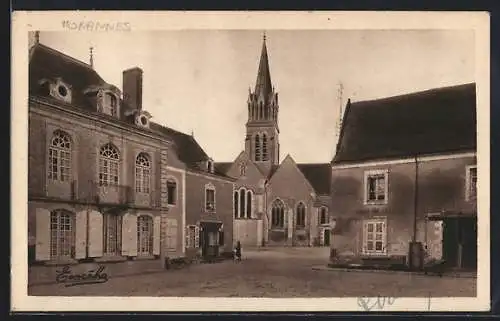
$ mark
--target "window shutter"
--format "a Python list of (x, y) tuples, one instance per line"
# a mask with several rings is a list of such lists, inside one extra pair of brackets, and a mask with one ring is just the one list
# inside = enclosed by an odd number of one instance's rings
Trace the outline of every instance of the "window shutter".
[(185, 235), (185, 240), (186, 248), (190, 248), (193, 246), (190, 243), (190, 233), (191, 229), (190, 226), (186, 226), (185, 229), (186, 230)]
[(45, 261), (50, 260), (50, 233), (51, 235), (50, 226), (50, 211), (42, 208), (37, 208), (36, 211), (35, 224), (36, 222), (36, 241), (35, 256), (37, 261)]
[(159, 215), (154, 217), (153, 228), (153, 254), (156, 255), (160, 255), (160, 243), (161, 223), (161, 218)]
[(200, 246), (200, 229), (197, 225), (195, 228), (195, 242), (194, 246), (195, 248), (199, 248)]
[(367, 250), (367, 238), (368, 224), (367, 222), (363, 222), (362, 233), (362, 252), (366, 252)]
[(103, 217), (101, 213), (96, 211), (90, 211), (89, 214), (89, 257), (99, 257), (103, 255)]
[(127, 213), (123, 216), (122, 225), (122, 256), (137, 256), (137, 216)]
[(325, 242), (324, 233), (325, 229), (324, 228), (320, 228), (319, 230), (320, 234), (319, 240), (320, 238), (320, 245), (322, 246), (326, 244), (324, 244)]
[(81, 211), (76, 214), (75, 227), (75, 259), (81, 259), (86, 257), (87, 229), (87, 211)]
[(173, 250), (177, 250), (177, 229), (178, 231), (177, 220), (175, 219), (170, 219), (168, 224), (169, 230), (170, 239), (170, 243), (168, 247)]

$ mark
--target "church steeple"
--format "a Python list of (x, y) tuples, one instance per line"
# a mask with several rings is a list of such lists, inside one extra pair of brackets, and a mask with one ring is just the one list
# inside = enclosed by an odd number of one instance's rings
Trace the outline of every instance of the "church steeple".
[(255, 88), (254, 92), (257, 97), (262, 96), (266, 100), (268, 100), (271, 93), (273, 89), (272, 87), (267, 49), (266, 42), (266, 37), (265, 32), (263, 36), (263, 41), (260, 59)]
[(279, 109), (278, 96), (272, 84), (271, 79), (266, 41), (266, 36), (264, 33), (260, 58), (254, 92), (249, 88), (249, 93), (247, 102), (248, 108), (248, 120), (246, 126), (247, 131), (245, 143), (245, 148), (248, 154), (261, 168), (263, 172), (269, 172), (273, 165), (279, 164), (279, 142), (278, 113)]

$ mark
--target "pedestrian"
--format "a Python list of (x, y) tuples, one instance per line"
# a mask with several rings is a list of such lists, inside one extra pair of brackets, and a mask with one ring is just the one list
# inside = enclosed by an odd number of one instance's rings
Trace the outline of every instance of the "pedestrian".
[(240, 241), (237, 241), (234, 251), (235, 261), (241, 261), (241, 245)]

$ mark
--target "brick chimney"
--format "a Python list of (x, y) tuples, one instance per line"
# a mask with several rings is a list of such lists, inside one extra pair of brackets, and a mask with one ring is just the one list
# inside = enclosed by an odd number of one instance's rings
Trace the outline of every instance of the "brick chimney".
[(142, 110), (142, 79), (143, 71), (139, 67), (135, 67), (130, 69), (123, 71), (123, 86), (122, 84), (123, 92), (123, 99), (125, 104), (130, 108), (136, 110)]

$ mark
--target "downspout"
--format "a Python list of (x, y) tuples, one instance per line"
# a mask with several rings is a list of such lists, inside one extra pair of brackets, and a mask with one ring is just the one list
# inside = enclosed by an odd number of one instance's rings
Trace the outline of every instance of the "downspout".
[(414, 162), (415, 160), (415, 178), (414, 199), (414, 206), (413, 225), (413, 229), (412, 242), (414, 243), (416, 242), (417, 234), (417, 225), (418, 205), (418, 158), (415, 154)]

